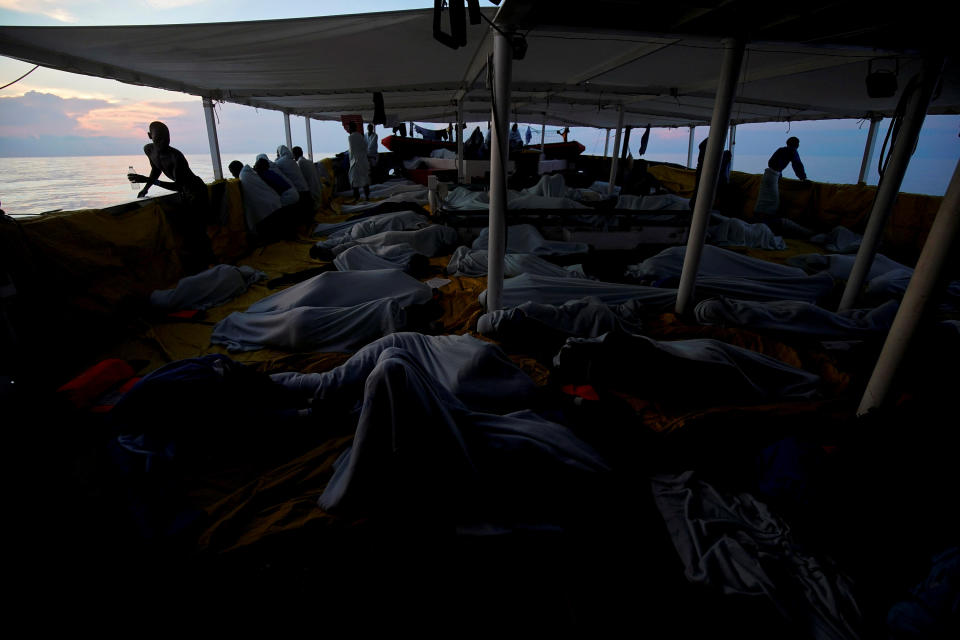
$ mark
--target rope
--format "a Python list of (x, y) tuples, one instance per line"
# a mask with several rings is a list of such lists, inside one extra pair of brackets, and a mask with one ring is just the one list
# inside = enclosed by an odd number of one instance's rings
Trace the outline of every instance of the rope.
[(4, 89), (18, 82), (30, 74), (37, 69), (41, 65), (36, 65), (36, 66), (15, 80), (11, 82), (0, 87), (0, 90)]

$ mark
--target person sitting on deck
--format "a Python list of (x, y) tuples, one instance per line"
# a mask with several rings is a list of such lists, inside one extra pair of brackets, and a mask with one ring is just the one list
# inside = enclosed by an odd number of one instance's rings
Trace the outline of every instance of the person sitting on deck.
[(517, 123), (514, 123), (511, 129), (508, 144), (510, 153), (517, 151), (522, 150), (523, 146), (523, 140), (519, 132)]
[[(730, 166), (732, 158), (732, 153), (728, 150), (724, 150), (721, 155), (720, 169), (714, 197), (714, 205), (721, 211), (725, 209), (725, 203), (729, 200), (730, 182)], [(709, 138), (705, 138), (699, 145), (699, 152), (696, 169), (695, 183), (692, 196), (690, 200), (690, 210), (694, 209), (697, 197), (697, 192), (699, 188), (707, 144)]]
[(641, 159), (633, 160), (629, 160), (632, 165), (621, 191), (622, 195), (638, 195), (642, 196), (666, 193), (667, 191), (657, 179), (648, 172), (648, 165), (647, 161)]
[(270, 169), (270, 162), (265, 154), (259, 154), (253, 168), (242, 167), (239, 175), (244, 197), (244, 206), (249, 229), (255, 232), (259, 239), (265, 243), (284, 238), (294, 238), (299, 206), (299, 195), (295, 188), (278, 173)]
[(352, 189), (353, 187), (354, 200), (359, 200), (360, 188), (363, 188), (366, 201), (370, 200), (370, 171), (367, 156), (367, 143), (363, 135), (357, 129), (356, 122), (350, 122), (348, 126), (349, 162), (349, 178)]
[(807, 182), (805, 170), (798, 153), (799, 141), (798, 137), (791, 137), (786, 140), (786, 145), (777, 149), (770, 158), (759, 188), (757, 202), (754, 210), (755, 214), (761, 214), (763, 220), (776, 231), (779, 226), (780, 219), (779, 214), (779, 178), (789, 163), (791, 165), (798, 179)]
[(464, 157), (470, 159), (482, 159), (484, 154), (484, 138), (479, 126), (477, 126), (472, 132), (468, 139), (464, 142)]
[[(209, 194), (206, 183), (192, 172), (183, 153), (170, 145), (170, 133), (168, 127), (158, 120), (149, 124), (148, 135), (152, 142), (145, 145), (143, 151), (150, 161), (151, 171), (149, 176), (131, 173), (127, 177), (133, 183), (146, 183), (136, 197), (145, 197), (151, 186), (156, 185), (178, 193), (180, 206), (165, 211), (171, 226), (184, 240), (184, 268), (191, 274), (202, 271), (217, 262), (205, 229), (210, 216)], [(162, 173), (173, 181), (171, 182), (158, 180)]]
[(291, 151), (308, 185), (312, 200), (314, 210), (322, 206), (322, 187), (320, 177), (316, 167), (312, 161), (303, 155), (302, 147), (294, 146)]
[(241, 170), (243, 169), (243, 163), (238, 160), (234, 160), (228, 165), (228, 169), (233, 176), (235, 178), (239, 179)]

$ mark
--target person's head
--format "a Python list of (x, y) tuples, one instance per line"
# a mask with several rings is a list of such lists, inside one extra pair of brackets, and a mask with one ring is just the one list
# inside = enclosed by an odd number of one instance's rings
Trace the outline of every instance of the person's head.
[(368, 133), (374, 133), (374, 126), (372, 123), (367, 125), (367, 129)]
[(239, 175), (243, 167), (243, 163), (237, 160), (233, 160), (228, 166), (229, 171), (235, 178), (239, 178)]
[(353, 133), (357, 131), (357, 127), (355, 122), (352, 121), (348, 123), (348, 131), (349, 133)]
[(269, 169), (269, 160), (266, 154), (259, 154), (256, 159), (253, 169), (259, 173)]
[(799, 147), (799, 139), (796, 137), (789, 137), (786, 142), (786, 146), (795, 149)]
[(512, 130), (515, 131), (519, 130), (518, 129), (518, 124), (516, 123), (515, 122), (512, 126)]
[(155, 121), (150, 123), (148, 130), (148, 136), (154, 144), (156, 146), (161, 149), (169, 148), (170, 140), (170, 133), (168, 127), (163, 123), (159, 121)]
[(298, 159), (302, 157), (303, 153), (302, 148), (298, 146), (294, 146), (291, 150), (294, 159)]

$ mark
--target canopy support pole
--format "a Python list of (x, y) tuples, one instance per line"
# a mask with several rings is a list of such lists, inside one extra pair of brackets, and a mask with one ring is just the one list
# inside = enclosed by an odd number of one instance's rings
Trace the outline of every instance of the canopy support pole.
[(618, 121), (612, 157), (612, 161), (608, 187), (608, 196), (613, 194), (617, 174), (621, 140), (621, 135), (623, 128), (624, 113), (622, 103), (618, 107)]
[(541, 141), (540, 150), (542, 154), (544, 152), (545, 136), (545, 122), (543, 122), (541, 128)]
[(501, 308), (506, 240), (506, 223), (507, 201), (506, 177), (508, 158), (508, 151), (510, 86), (512, 70), (512, 51), (510, 35), (494, 28), (493, 39), (494, 110), (491, 115), (492, 122), (490, 166), (488, 272), (486, 310), (490, 312)]
[(610, 130), (608, 127), (605, 131), (605, 142), (603, 159), (607, 159), (606, 158), (608, 154), (610, 138)]
[(694, 126), (689, 127), (688, 151), (687, 164), (686, 162), (688, 168), (695, 168), (693, 161), (693, 157), (695, 130)]
[(853, 308), (864, 284), (878, 249), (885, 226), (894, 204), (920, 133), (929, 103), (943, 64), (943, 56), (925, 57), (918, 86), (909, 99), (898, 136), (891, 151), (891, 155), (881, 180), (861, 243), (839, 305), (838, 310), (843, 311)]
[(457, 123), (456, 128), (457, 136), (457, 156), (458, 178), (458, 184), (464, 184), (466, 180), (464, 164), (464, 141), (463, 136), (464, 132), (463, 113), (463, 101), (461, 97), (457, 102)]
[(286, 145), (288, 148), (292, 148), (292, 137), (291, 132), (290, 117), (287, 112), (283, 112), (284, 125)]
[(213, 109), (213, 104), (210, 98), (203, 97), (202, 102), (204, 111), (211, 158), (215, 180), (223, 180), (222, 164), (215, 119)]
[(858, 417), (883, 405), (891, 387), (898, 369), (905, 357), (913, 337), (919, 326), (944, 269), (949, 263), (952, 248), (960, 234), (960, 181), (960, 161), (958, 161), (946, 194), (939, 208), (898, 311), (895, 317), (857, 411)]
[(307, 151), (307, 155), (310, 161), (313, 161), (312, 139), (311, 124), (311, 118), (305, 115), (305, 127), (306, 133)]
[(862, 185), (866, 184), (870, 166), (872, 163), (878, 128), (881, 118), (874, 116), (871, 118), (861, 166), (857, 184)]
[(723, 41), (724, 50), (719, 86), (717, 91), (700, 181), (688, 239), (677, 297), (676, 314), (686, 316), (691, 309), (696, 278), (719, 174), (721, 156), (736, 90), (736, 85), (745, 51), (745, 41), (739, 38), (728, 38)]

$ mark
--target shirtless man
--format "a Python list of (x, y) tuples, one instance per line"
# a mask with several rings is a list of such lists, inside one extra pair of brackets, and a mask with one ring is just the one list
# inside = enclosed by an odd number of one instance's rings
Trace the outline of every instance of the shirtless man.
[[(172, 227), (184, 239), (184, 266), (188, 272), (195, 273), (203, 270), (216, 262), (206, 231), (206, 222), (209, 215), (208, 189), (204, 181), (192, 172), (184, 155), (177, 149), (170, 146), (170, 131), (163, 122), (155, 121), (149, 125), (148, 136), (152, 141), (144, 146), (144, 152), (151, 164), (150, 177), (139, 174), (128, 174), (128, 179), (134, 183), (146, 183), (137, 197), (145, 197), (151, 186), (156, 185), (179, 193), (180, 206), (167, 212)], [(174, 181), (170, 182), (159, 180), (161, 173)]]

